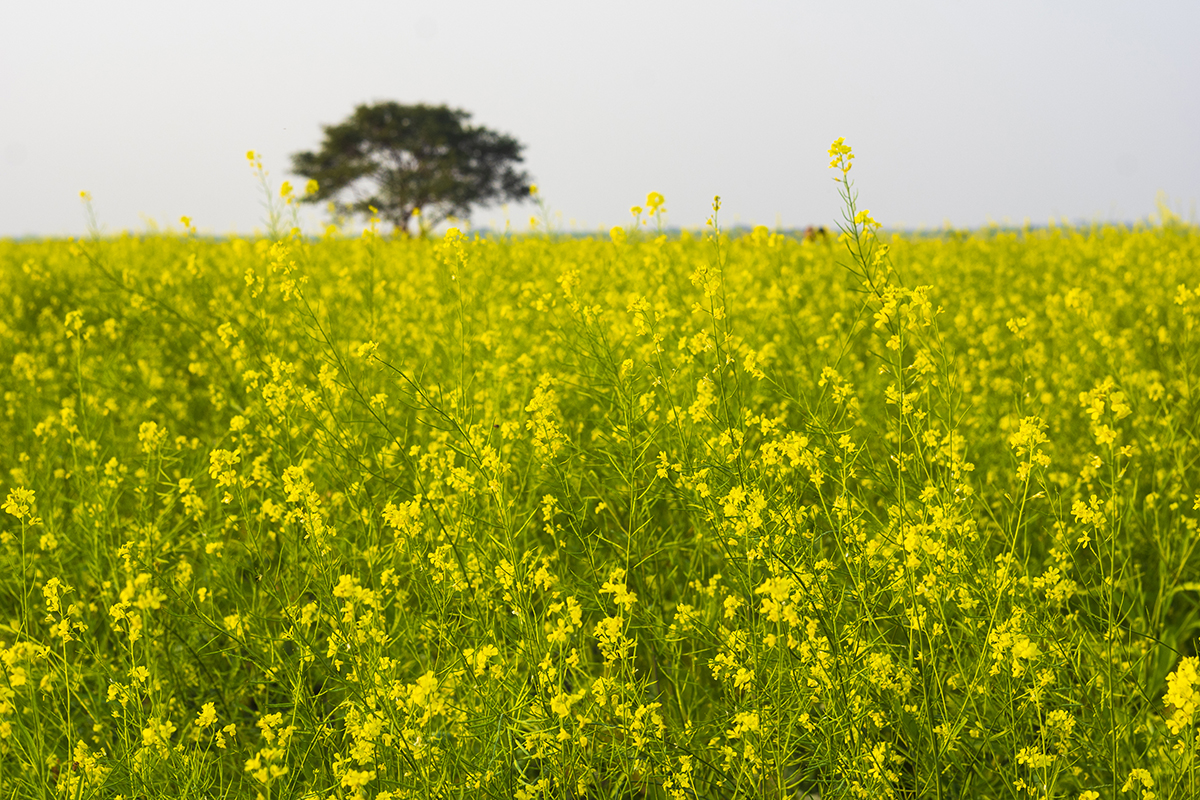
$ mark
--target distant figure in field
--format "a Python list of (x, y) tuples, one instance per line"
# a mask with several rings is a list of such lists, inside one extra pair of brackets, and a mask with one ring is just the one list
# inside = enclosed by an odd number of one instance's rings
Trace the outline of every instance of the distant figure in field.
[(824, 226), (815, 227), (810, 225), (805, 229), (803, 241), (807, 242), (828, 241), (828, 232)]

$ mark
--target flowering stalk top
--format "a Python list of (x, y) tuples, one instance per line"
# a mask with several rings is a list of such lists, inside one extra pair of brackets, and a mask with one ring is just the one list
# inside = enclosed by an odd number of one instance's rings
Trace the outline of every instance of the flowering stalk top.
[(835, 178), (835, 180), (841, 181), (848, 173), (852, 167), (851, 163), (854, 158), (851, 147), (845, 143), (844, 137), (839, 137), (832, 144), (828, 152), (831, 158), (830, 168), (842, 170), (843, 178)]

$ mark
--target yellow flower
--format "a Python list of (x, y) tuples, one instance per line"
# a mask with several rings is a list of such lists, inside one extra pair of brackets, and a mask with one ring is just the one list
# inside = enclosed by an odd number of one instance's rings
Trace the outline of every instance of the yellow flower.
[(142, 730), (143, 743), (147, 746), (154, 746), (165, 750), (169, 743), (170, 737), (177, 728), (169, 719), (163, 720), (157, 717), (153, 717), (148, 722), (147, 727)]
[(215, 722), (217, 718), (215, 710), (214, 703), (208, 702), (203, 705), (194, 724), (198, 727), (203, 728), (209, 727)]
[(560, 717), (565, 718), (570, 712), (570, 708), (574, 699), (572, 696), (564, 693), (560, 693), (551, 700), (551, 709)]
[(831, 169), (840, 169), (844, 175), (850, 171), (851, 167), (851, 162), (854, 156), (849, 145), (845, 144), (844, 137), (839, 137), (832, 144), (828, 152), (832, 160), (829, 165)]
[(1168, 714), (1167, 725), (1173, 734), (1178, 735), (1191, 722), (1200, 706), (1200, 693), (1197, 689), (1200, 684), (1200, 658), (1188, 657), (1182, 660), (1176, 670), (1167, 677), (1168, 690), (1164, 699)]
[(608, 581), (603, 584), (600, 590), (600, 594), (612, 594), (614, 602), (625, 607), (628, 612), (637, 601), (637, 595), (627, 589), (625, 582), (626, 570), (617, 567), (610, 574)]
[(19, 487), (9, 491), (6, 501), (2, 507), (4, 511), (22, 520), (29, 515), (35, 500), (35, 491)]
[(314, 178), (307, 181), (305, 188), (305, 195), (315, 195), (319, 190), (319, 184)]
[(369, 782), (374, 779), (376, 775), (376, 771), (372, 770), (348, 770), (341, 778), (341, 786), (355, 791), (360, 790)]
[(59, 613), (61, 608), (60, 599), (61, 594), (71, 591), (72, 587), (64, 583), (57, 577), (52, 577), (45, 584), (42, 589), (43, 594), (46, 602), (46, 609), (47, 613)]
[(857, 225), (861, 225), (865, 230), (872, 229), (878, 229), (882, 225), (871, 217), (869, 210), (865, 209), (856, 214), (853, 222)]
[(161, 446), (167, 436), (167, 431), (160, 428), (156, 422), (152, 421), (148, 421), (141, 424), (139, 428), (139, 441), (142, 451), (148, 453), (153, 453)]
[(529, 194), (532, 198), (538, 194), (538, 187), (535, 183), (529, 186)]
[(1122, 788), (1122, 793), (1127, 792), (1136, 787), (1136, 784), (1140, 783), (1144, 789), (1152, 789), (1154, 785), (1154, 781), (1149, 771), (1143, 768), (1135, 768), (1130, 772), (1126, 782)]

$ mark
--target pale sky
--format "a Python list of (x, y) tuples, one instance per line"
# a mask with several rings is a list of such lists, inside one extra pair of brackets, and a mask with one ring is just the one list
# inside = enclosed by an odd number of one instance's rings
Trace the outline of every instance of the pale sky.
[[(4, 3), (0, 25), (0, 236), (81, 234), (86, 226), (78, 192), (91, 191), (98, 219), (108, 232), (174, 225), (186, 213), (203, 233), (248, 233), (262, 226), (261, 197), (244, 157), (248, 148), (260, 152), (274, 182), (289, 179), (290, 154), (319, 146), (322, 124), (338, 123), (363, 102), (443, 103), (472, 112), (474, 122), (512, 135), (525, 144), (525, 165), (567, 230), (624, 224), (649, 190), (665, 194), (669, 225), (701, 227), (714, 194), (722, 195), (724, 222), (791, 227), (832, 223), (840, 210), (825, 151), (841, 135), (853, 146), (860, 202), (887, 226), (916, 228), (1059, 219), (1132, 221), (1153, 214), (1160, 189), (1177, 212), (1193, 219), (1200, 194), (1200, 2), (678, 2), (344, 2), (209, 2), (111, 2)], [(532, 207), (509, 208), (514, 229), (525, 229)], [(476, 212), (474, 224), (503, 223), (500, 208)]]

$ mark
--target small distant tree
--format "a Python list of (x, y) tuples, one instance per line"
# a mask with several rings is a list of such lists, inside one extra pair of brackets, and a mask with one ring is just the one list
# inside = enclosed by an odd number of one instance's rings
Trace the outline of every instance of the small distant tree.
[(407, 235), (410, 221), (419, 210), (423, 225), (430, 228), (450, 216), (466, 217), (474, 206), (529, 197), (531, 178), (515, 166), (522, 162), (523, 145), (510, 136), (469, 124), (470, 113), (444, 106), (410, 105), (387, 102), (359, 106), (345, 122), (324, 127), (324, 140), (319, 151), (295, 153), (292, 157), (292, 172), (317, 182), (317, 191), (304, 197), (305, 202), (332, 202), (341, 213), (370, 213), (370, 206), (378, 210), (379, 216)]

